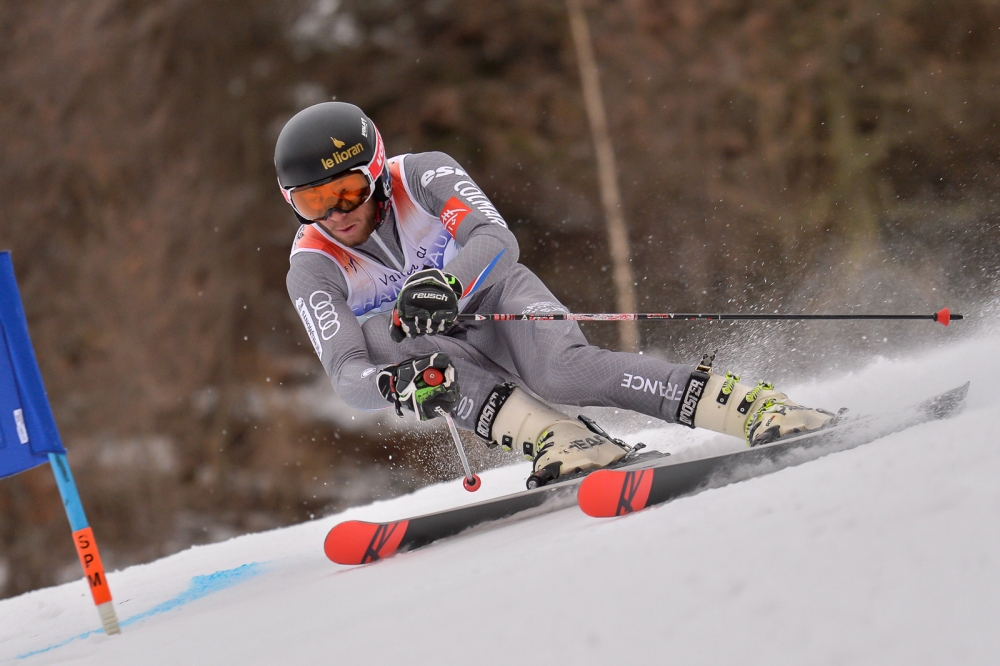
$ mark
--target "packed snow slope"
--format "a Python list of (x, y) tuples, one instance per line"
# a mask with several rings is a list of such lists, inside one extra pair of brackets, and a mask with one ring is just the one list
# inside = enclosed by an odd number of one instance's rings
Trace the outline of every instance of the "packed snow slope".
[[(321, 545), (328, 529), (344, 519), (396, 519), (519, 490), (528, 471), (525, 464), (486, 472), (481, 493), (468, 495), (457, 480), (289, 528), (199, 547), (109, 576), (124, 634), (105, 637), (83, 580), (0, 602), (0, 661), (30, 664), (603, 664), (997, 664), (1000, 660), (1000, 428), (1000, 334), (993, 332), (954, 342), (908, 359), (878, 360), (863, 370), (790, 390), (799, 402), (864, 411), (897, 407), (972, 380), (967, 408), (958, 418), (924, 425), (796, 467), (685, 498), (631, 516), (602, 520), (587, 518), (577, 507), (458, 537), (363, 568), (339, 567), (325, 559)], [(672, 425), (630, 435), (685, 458), (723, 451), (738, 443)]]

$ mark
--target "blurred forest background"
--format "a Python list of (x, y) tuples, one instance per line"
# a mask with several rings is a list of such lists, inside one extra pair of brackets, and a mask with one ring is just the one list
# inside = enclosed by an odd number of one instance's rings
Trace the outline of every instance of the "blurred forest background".
[[(12, 250), (35, 350), (108, 569), (144, 562), (194, 544), (284, 525), (460, 474), (442, 429), (405, 430), (391, 418), (350, 412), (335, 400), (285, 291), (284, 278), (295, 222), (276, 185), (271, 156), (279, 129), (297, 110), (330, 98), (358, 104), (377, 122), (391, 154), (443, 149), (463, 163), (497, 205), (521, 243), (521, 257), (572, 310), (607, 311), (614, 303), (593, 149), (563, 0), (35, 0), (0, 2), (0, 249)], [(944, 306), (973, 315), (995, 296), (1000, 202), (1000, 2), (989, 0), (591, 0), (585, 3), (606, 99), (642, 311), (932, 312)], [(643, 326), (646, 351), (683, 363), (721, 346), (719, 365), (786, 381), (848, 366), (846, 359), (900, 353), (918, 342), (914, 326), (832, 324), (738, 325), (679, 323)], [(0, 597), (81, 576), (51, 473), (42, 468), (0, 482)], [(944, 342), (960, 332), (918, 323), (921, 342)], [(594, 324), (584, 330), (596, 343), (616, 345), (616, 329)], [(469, 438), (480, 466), (504, 463)]]

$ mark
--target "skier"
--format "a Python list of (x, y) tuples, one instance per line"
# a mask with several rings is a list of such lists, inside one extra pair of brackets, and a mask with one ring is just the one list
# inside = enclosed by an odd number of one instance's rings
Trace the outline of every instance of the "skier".
[(829, 412), (799, 406), (768, 383), (745, 384), (733, 373), (715, 374), (706, 358), (697, 367), (669, 363), (646, 355), (610, 351), (589, 344), (576, 322), (455, 322), (459, 313), (548, 313), (568, 311), (529, 269), (518, 262), (518, 245), (500, 213), (470, 175), (452, 157), (436, 151), (385, 158), (384, 144), (373, 122), (355, 105), (328, 101), (303, 110), (288, 121), (276, 141), (275, 166), (282, 193), (301, 224), (292, 247), (287, 284), (289, 295), (337, 394), (351, 406), (372, 411), (394, 405), (400, 417), (404, 408), (426, 421), (446, 409), (462, 428), (472, 430), (490, 446), (516, 450), (532, 461), (534, 482), (541, 485), (559, 476), (611, 465), (626, 455), (628, 448), (593, 425), (555, 410), (547, 402), (581, 406), (608, 406), (631, 410), (667, 421), (737, 436), (753, 447), (794, 432), (820, 428), (833, 417)]

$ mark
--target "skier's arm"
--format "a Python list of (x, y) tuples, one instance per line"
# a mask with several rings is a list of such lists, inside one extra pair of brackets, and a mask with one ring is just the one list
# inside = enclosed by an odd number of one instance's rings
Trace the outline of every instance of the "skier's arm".
[(420, 206), (430, 214), (440, 217), (462, 249), (444, 268), (446, 272), (456, 276), (466, 289), (482, 275), (482, 279), (475, 289), (482, 289), (503, 278), (518, 260), (518, 248), (516, 240), (499, 213), (482, 190), (452, 157), (440, 152), (429, 152), (405, 156), (404, 170), (409, 191)]
[(389, 405), (379, 391), (376, 382), (377, 367), (369, 360), (361, 325), (348, 306), (345, 297), (347, 287), (344, 278), (328, 257), (313, 253), (298, 253), (291, 258), (291, 265), (286, 281), (288, 293), (337, 395), (352, 407), (368, 410), (384, 409)]

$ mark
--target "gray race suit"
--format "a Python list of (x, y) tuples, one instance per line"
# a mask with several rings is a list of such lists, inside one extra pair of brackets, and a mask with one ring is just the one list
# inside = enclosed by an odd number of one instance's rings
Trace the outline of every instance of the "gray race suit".
[[(349, 405), (364, 410), (385, 409), (388, 405), (376, 386), (376, 373), (386, 366), (435, 352), (447, 352), (454, 363), (462, 397), (452, 412), (459, 426), (474, 431), (477, 415), (494, 385), (511, 381), (549, 402), (581, 406), (607, 406), (631, 410), (675, 423), (680, 401), (693, 367), (668, 363), (650, 356), (606, 350), (589, 344), (576, 322), (462, 322), (445, 335), (422, 336), (397, 343), (390, 339), (390, 311), (375, 313), (377, 300), (360, 306), (354, 286), (354, 312), (351, 306), (352, 289), (347, 276), (353, 262), (338, 262), (322, 252), (292, 251), (287, 289), (337, 394)], [(449, 212), (457, 208), (465, 213), (456, 228), (449, 228), (457, 251), (442, 267), (468, 287), (478, 281), (477, 290), (463, 301), (463, 312), (502, 313), (567, 312), (565, 308), (527, 267), (517, 263), (518, 249), (515, 238), (488, 199), (453, 158), (440, 152), (429, 152), (396, 158), (406, 189), (393, 184), (393, 206), (387, 219), (366, 242), (349, 250), (399, 274), (389, 299), (393, 301), (406, 276), (425, 266), (408, 264), (397, 224), (399, 207), (415, 205), (447, 226), (455, 221)], [(391, 309), (392, 302), (380, 306)]]

